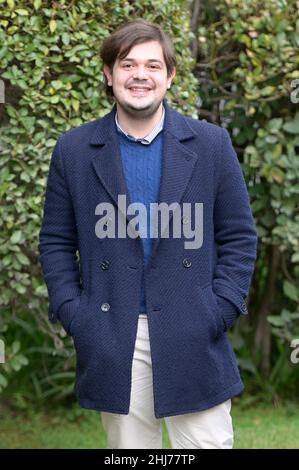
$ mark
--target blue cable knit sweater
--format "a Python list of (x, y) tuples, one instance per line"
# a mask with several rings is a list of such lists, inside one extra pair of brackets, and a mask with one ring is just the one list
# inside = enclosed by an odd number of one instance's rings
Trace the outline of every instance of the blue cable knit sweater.
[[(144, 267), (145, 269), (151, 253), (152, 240), (149, 236), (150, 232), (150, 203), (158, 202), (162, 163), (163, 132), (159, 133), (150, 144), (146, 145), (129, 139), (122, 133), (118, 132), (118, 136), (122, 161), (124, 173), (131, 202), (141, 202), (147, 207), (147, 229), (144, 233), (145, 226), (138, 227), (146, 236), (142, 235), (142, 239), (144, 250)], [(140, 296), (140, 313), (146, 313), (144, 280), (143, 278)]]

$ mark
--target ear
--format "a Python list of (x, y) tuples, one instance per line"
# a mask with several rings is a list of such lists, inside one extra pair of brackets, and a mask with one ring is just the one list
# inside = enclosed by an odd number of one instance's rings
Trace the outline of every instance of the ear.
[(175, 66), (171, 74), (168, 78), (168, 82), (169, 86), (168, 88), (170, 88), (171, 83), (176, 74), (176, 68)]
[(108, 86), (112, 86), (112, 74), (111, 74), (109, 66), (106, 64), (104, 64), (103, 70), (105, 77), (106, 77)]

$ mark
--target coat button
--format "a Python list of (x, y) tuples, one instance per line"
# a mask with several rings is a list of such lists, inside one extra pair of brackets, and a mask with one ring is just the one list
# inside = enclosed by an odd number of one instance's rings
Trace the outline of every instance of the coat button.
[(183, 261), (183, 263), (184, 267), (188, 268), (190, 267), (192, 263), (189, 259), (185, 258)]
[(101, 269), (103, 270), (107, 270), (109, 268), (110, 264), (108, 260), (103, 260), (101, 263)]
[(182, 216), (182, 218), (181, 219), (183, 224), (187, 224), (189, 222), (189, 218), (186, 216)]
[(243, 312), (247, 312), (247, 307), (246, 303), (243, 303), (241, 306), (241, 308)]
[(103, 312), (107, 312), (110, 308), (110, 304), (108, 303), (104, 303), (101, 305), (101, 309)]

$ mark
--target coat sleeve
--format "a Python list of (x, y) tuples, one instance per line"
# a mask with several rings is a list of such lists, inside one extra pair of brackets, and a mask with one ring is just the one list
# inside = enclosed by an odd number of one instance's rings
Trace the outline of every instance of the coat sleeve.
[(39, 236), (39, 251), (40, 255), (39, 259), (42, 267), (43, 275), (47, 286), (49, 298), (49, 320), (54, 323), (59, 319), (66, 328), (74, 310), (75, 305), (79, 303), (81, 291), (79, 263), (77, 257), (77, 231), (71, 196), (68, 189), (64, 173), (61, 148), (61, 142), (62, 136), (57, 141), (51, 159), (46, 191), (43, 218)]
[(213, 281), (213, 287), (224, 323), (224, 330), (229, 329), (239, 315), (248, 313), (246, 301), (250, 286), (256, 255), (257, 234), (251, 210), (249, 197), (246, 185), (240, 165), (229, 135), (226, 129), (222, 129), (222, 140), (217, 190), (214, 208), (214, 231), (217, 253), (217, 261), (215, 267)]

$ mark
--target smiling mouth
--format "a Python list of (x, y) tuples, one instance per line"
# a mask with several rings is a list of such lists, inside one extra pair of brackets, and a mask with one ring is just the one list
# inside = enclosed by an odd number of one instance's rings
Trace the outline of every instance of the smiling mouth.
[(130, 92), (137, 94), (145, 94), (149, 92), (150, 90), (151, 92), (151, 88), (145, 87), (129, 87)]

